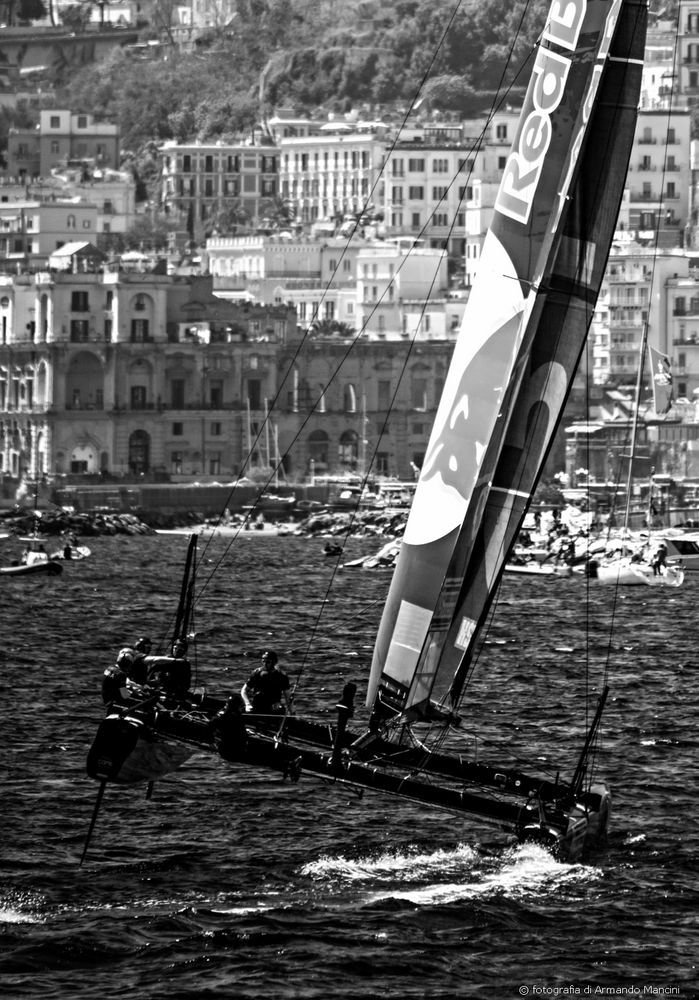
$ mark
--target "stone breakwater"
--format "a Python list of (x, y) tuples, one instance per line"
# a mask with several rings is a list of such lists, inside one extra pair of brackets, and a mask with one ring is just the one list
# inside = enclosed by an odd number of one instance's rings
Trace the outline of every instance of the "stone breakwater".
[(47, 511), (39, 511), (36, 519), (33, 513), (11, 511), (1, 515), (0, 528), (7, 533), (17, 535), (27, 535), (36, 529), (39, 534), (49, 536), (73, 535), (77, 537), (84, 536), (127, 534), (153, 534), (155, 529), (132, 514), (106, 513), (99, 512), (70, 513)]
[(374, 510), (360, 511), (354, 514), (343, 512), (324, 512), (311, 515), (296, 526), (294, 533), (308, 535), (332, 535), (373, 536), (393, 538), (402, 536), (407, 518), (407, 511)]
[[(16, 509), (0, 513), (0, 531), (15, 535), (25, 535), (35, 530), (46, 536), (72, 535), (79, 537), (125, 534), (152, 534), (159, 530), (222, 526), (236, 527), (244, 523), (240, 515), (220, 522), (196, 512), (164, 513), (150, 510), (139, 510), (133, 513), (123, 513), (98, 510), (82, 512), (40, 509), (35, 518), (34, 511)], [(407, 511), (366, 510), (355, 513), (330, 511), (315, 513), (300, 521), (267, 519), (267, 523), (284, 528), (297, 535), (337, 535), (399, 537), (403, 534)], [(256, 516), (252, 515), (248, 520), (250, 527), (255, 527)]]

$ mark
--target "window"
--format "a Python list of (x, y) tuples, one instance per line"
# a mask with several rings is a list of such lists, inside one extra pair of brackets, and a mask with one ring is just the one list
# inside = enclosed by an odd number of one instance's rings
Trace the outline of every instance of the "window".
[(502, 141), (507, 140), (508, 128), (507, 124), (498, 124), (496, 127), (496, 138)]
[(417, 410), (427, 410), (427, 378), (413, 378), (410, 384), (410, 405)]
[(179, 451), (175, 451), (171, 453), (171, 474), (183, 474), (183, 453)]
[(149, 340), (149, 321), (146, 319), (132, 319), (131, 324), (131, 342), (136, 343), (144, 342)]
[(52, 140), (50, 144), (50, 152), (55, 155), (60, 152), (60, 143), (56, 140)]
[(447, 194), (447, 186), (434, 186), (432, 190), (432, 196), (433, 200), (442, 200)]
[(85, 312), (89, 311), (88, 295), (88, 291), (78, 291), (74, 290), (71, 294), (71, 312)]
[(171, 382), (171, 404), (174, 409), (183, 409), (185, 404), (185, 379), (173, 379)]
[(78, 320), (72, 319), (70, 325), (70, 338), (71, 342), (87, 342), (89, 338), (89, 328), (87, 320)]
[(219, 409), (223, 406), (223, 383), (219, 380), (211, 380), (209, 387), (209, 400), (212, 408)]
[(57, 115), (50, 115), (50, 128), (55, 129), (60, 128), (60, 117)]
[(408, 161), (408, 168), (409, 172), (423, 172), (425, 168), (425, 163), (424, 158), (410, 158)]
[(424, 188), (421, 186), (410, 186), (408, 189), (408, 195), (409, 199), (414, 200), (420, 200), (424, 199)]
[(221, 453), (217, 451), (211, 452), (207, 455), (209, 468), (208, 471), (210, 475), (219, 475), (221, 468)]
[(140, 386), (136, 385), (131, 387), (130, 392), (130, 408), (133, 410), (141, 410), (146, 409), (146, 401), (147, 391), (145, 386)]
[(76, 217), (72, 214), (68, 216), (66, 222), (66, 227), (69, 229), (76, 229)]
[(86, 129), (88, 125), (88, 120), (86, 115), (77, 115), (77, 128), (82, 129)]
[(261, 390), (261, 383), (259, 379), (247, 379), (248, 398), (249, 404), (251, 409), (256, 410), (260, 409), (262, 397)]
[(183, 436), (183, 422), (174, 422), (172, 425), (172, 436)]
[(221, 422), (215, 421), (210, 423), (210, 436), (221, 436), (222, 432), (222, 426)]

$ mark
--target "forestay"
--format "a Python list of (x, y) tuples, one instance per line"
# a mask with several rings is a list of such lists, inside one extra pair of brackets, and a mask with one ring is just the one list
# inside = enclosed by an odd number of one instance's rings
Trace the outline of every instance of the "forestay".
[(376, 720), (402, 714), (431, 715), (437, 707), (450, 711), (458, 702), (476, 638), (539, 477), (578, 364), (603, 275), (624, 186), (638, 106), (647, 14), (645, 0), (571, 0), (553, 3), (498, 196), (433, 429), (377, 639), (367, 698)]

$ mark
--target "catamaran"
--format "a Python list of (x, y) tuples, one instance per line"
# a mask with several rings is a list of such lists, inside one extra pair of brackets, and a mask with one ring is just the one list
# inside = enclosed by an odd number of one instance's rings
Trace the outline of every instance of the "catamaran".
[[(568, 860), (604, 839), (611, 801), (608, 787), (590, 777), (607, 690), (601, 690), (572, 775), (553, 780), (465, 757), (409, 738), (412, 730), (425, 724), (444, 732), (459, 725), (458, 711), (475, 661), (474, 650), (548, 455), (583, 349), (604, 272), (625, 183), (639, 100), (647, 15), (645, 0), (554, 0), (534, 59), (533, 71), (446, 381), (391, 582), (376, 642), (366, 695), (370, 721), (365, 731), (350, 730), (357, 684), (345, 684), (333, 726), (289, 713), (263, 716), (243, 711), (239, 699), (196, 698), (129, 681), (125, 692), (110, 695), (108, 711), (88, 756), (87, 772), (100, 784), (86, 849), (107, 783), (151, 782), (181, 765), (190, 754), (204, 749), (238, 766), (270, 768), (294, 779), (307, 774), (403, 797), (494, 822), (520, 839), (543, 842)], [(186, 641), (196, 589), (196, 539), (191, 538), (172, 639)]]

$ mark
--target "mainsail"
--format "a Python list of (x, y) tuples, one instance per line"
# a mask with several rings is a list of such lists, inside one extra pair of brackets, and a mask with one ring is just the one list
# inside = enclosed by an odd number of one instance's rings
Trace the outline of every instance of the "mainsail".
[(553, 3), (496, 203), (493, 219), (455, 349), (377, 639), (368, 695), (376, 719), (406, 713), (427, 714), (438, 704), (450, 710), (458, 701), (475, 641), (548, 453), (583, 347), (608, 256), (631, 150), (639, 96), (647, 13), (645, 0), (606, 2), (574, 0), (566, 4)]

